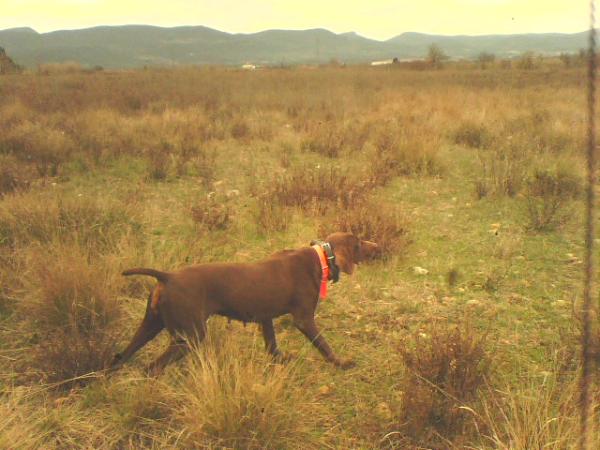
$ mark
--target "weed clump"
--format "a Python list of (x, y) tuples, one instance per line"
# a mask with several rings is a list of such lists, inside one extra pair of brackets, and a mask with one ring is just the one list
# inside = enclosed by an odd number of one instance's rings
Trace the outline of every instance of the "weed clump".
[(0, 139), (0, 148), (4, 148), (5, 151), (16, 156), (20, 160), (33, 163), (41, 177), (58, 175), (61, 167), (69, 158), (74, 149), (74, 143), (67, 133), (61, 130), (35, 123), (25, 121), (8, 130)]
[(34, 169), (30, 166), (32, 165), (21, 162), (12, 155), (0, 155), (0, 197), (13, 192), (26, 190), (30, 186), (31, 182), (37, 178)]
[(140, 232), (141, 226), (136, 220), (132, 208), (119, 202), (103, 201), (88, 196), (82, 197), (62, 196), (51, 193), (47, 195), (30, 195), (26, 193), (6, 198), (0, 206), (0, 246), (17, 247), (35, 242), (45, 244), (57, 241), (78, 243), (87, 248), (101, 250), (115, 245), (119, 238), (128, 232)]
[(120, 309), (116, 297), (117, 282), (116, 275), (109, 270), (102, 270), (90, 264), (85, 256), (72, 247), (56, 248), (48, 253), (40, 249), (33, 252), (30, 259), (30, 270), (25, 275), (26, 279), (25, 286), (29, 293), (18, 305), (19, 314), (30, 329), (35, 330), (38, 342), (35, 348), (32, 365), (38, 370), (45, 381), (54, 382), (68, 380), (106, 367), (116, 348), (116, 334), (110, 329), (120, 315)]
[(490, 372), (490, 358), (485, 347), (485, 336), (480, 336), (470, 327), (439, 328), (435, 326), (425, 332), (416, 335), (412, 345), (400, 348), (400, 355), (406, 367), (405, 372), (400, 382), (401, 389), (404, 393), (400, 414), (403, 432), (414, 441), (421, 444), (434, 445), (438, 435), (450, 440), (468, 433), (468, 428), (472, 423), (472, 414), (465, 409), (477, 399), (484, 382)]
[(306, 167), (295, 167), (273, 182), (268, 196), (283, 205), (287, 206), (298, 207), (306, 211), (321, 212), (333, 204), (347, 209), (356, 201), (365, 196), (372, 186), (368, 181), (361, 181), (342, 174), (340, 169), (332, 167), (328, 169), (317, 167)]
[(505, 195), (511, 197), (516, 196), (520, 191), (523, 185), (530, 162), (530, 153), (525, 151), (519, 143), (509, 140), (502, 145), (491, 149), (481, 150), (479, 151), (480, 174), (475, 181), (475, 192), (478, 200), (489, 195), (500, 196)]
[(302, 144), (302, 149), (314, 152), (330, 158), (337, 158), (343, 149), (345, 144), (345, 134), (341, 127), (326, 122), (320, 124), (312, 130), (311, 134), (306, 138)]
[(550, 230), (555, 228), (567, 219), (569, 212), (569, 205), (570, 201), (579, 197), (582, 192), (581, 180), (572, 173), (562, 169), (554, 171), (541, 169), (536, 169), (527, 181), (525, 195), (528, 220), (527, 228), (536, 231)]
[(225, 230), (231, 225), (233, 212), (231, 207), (228, 203), (227, 199), (213, 192), (200, 200), (191, 208), (191, 212), (194, 222), (209, 231), (221, 230)]
[(302, 442), (305, 446), (311, 440), (308, 430), (305, 403), (300, 390), (288, 388), (288, 384), (293, 377), (293, 366), (268, 365), (251, 355), (250, 359), (241, 358), (237, 349), (226, 341), (218, 349), (209, 343), (193, 351), (188, 360), (185, 370), (179, 373), (173, 390), (175, 398), (172, 403), (174, 420), (185, 430), (181, 436), (183, 447), (194, 448), (200, 446), (254, 449), (268, 448), (285, 448), (294, 443)]
[(372, 160), (372, 181), (378, 185), (385, 185), (393, 178), (397, 176), (423, 176), (440, 174), (443, 170), (438, 155), (439, 145), (438, 138), (425, 130), (408, 130), (395, 126), (381, 127), (374, 137), (374, 150)]
[(291, 212), (284, 207), (277, 203), (272, 202), (268, 197), (263, 195), (257, 198), (257, 207), (254, 213), (254, 219), (258, 229), (263, 234), (269, 234), (273, 232), (279, 232), (284, 231), (288, 228), (289, 222), (289, 217)]
[(361, 239), (376, 242), (380, 249), (379, 257), (385, 258), (401, 254), (409, 244), (408, 229), (407, 221), (397, 210), (382, 206), (373, 201), (362, 200), (352, 205), (348, 208), (336, 210), (337, 215), (333, 217), (328, 216), (327, 220), (322, 222), (320, 226), (320, 234), (324, 236), (335, 231), (349, 231)]
[(483, 148), (489, 146), (493, 139), (493, 137), (491, 133), (484, 125), (471, 122), (464, 122), (452, 133), (453, 141), (457, 144), (473, 148)]

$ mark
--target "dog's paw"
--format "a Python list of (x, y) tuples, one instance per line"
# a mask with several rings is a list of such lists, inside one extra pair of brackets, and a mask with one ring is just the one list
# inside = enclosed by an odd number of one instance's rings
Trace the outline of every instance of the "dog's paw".
[(108, 367), (113, 368), (115, 368), (121, 365), (122, 365), (122, 357), (121, 353), (115, 353)]
[(293, 354), (288, 353), (284, 353), (280, 351), (277, 351), (276, 353), (272, 355), (273, 360), (277, 363), (282, 364), (288, 363), (295, 359)]
[(343, 360), (338, 360), (338, 362), (336, 364), (338, 367), (345, 370), (350, 369), (356, 366), (356, 362), (354, 360), (350, 359), (345, 359)]

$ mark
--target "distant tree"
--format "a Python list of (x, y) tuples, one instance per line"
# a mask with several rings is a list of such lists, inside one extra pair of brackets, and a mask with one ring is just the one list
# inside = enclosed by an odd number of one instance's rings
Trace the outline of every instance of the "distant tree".
[(494, 54), (486, 52), (482, 52), (478, 55), (477, 60), (479, 63), (481, 68), (484, 69), (486, 68), (488, 64), (492, 64), (495, 60), (496, 58)]
[(441, 47), (436, 44), (433, 44), (429, 46), (427, 60), (433, 68), (441, 68), (443, 62), (449, 59), (445, 52), (441, 48)]
[(517, 67), (520, 69), (526, 70), (530, 70), (534, 69), (536, 65), (535, 62), (535, 55), (533, 52), (529, 51), (522, 54), (517, 63)]
[(559, 56), (559, 58), (566, 68), (573, 66), (573, 55), (569, 53), (561, 53)]
[(6, 53), (3, 47), (0, 47), (0, 74), (18, 73), (22, 72), (23, 68), (15, 63)]

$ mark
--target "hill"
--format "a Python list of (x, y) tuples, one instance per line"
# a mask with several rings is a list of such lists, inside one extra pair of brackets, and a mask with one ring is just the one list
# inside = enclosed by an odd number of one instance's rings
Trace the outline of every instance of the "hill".
[(39, 34), (31, 28), (15, 28), (0, 31), (0, 43), (19, 65), (34, 67), (38, 64), (71, 61), (75, 61), (87, 66), (99, 65), (109, 68), (126, 68), (150, 65), (191, 64), (217, 64), (236, 65), (248, 62), (267, 65), (329, 62), (333, 58), (350, 63), (357, 63), (390, 58), (409, 59), (423, 57), (431, 44), (438, 44), (451, 58), (473, 58), (483, 51), (496, 54), (501, 57), (511, 57), (527, 51), (551, 54), (576, 51), (586, 45), (586, 33), (564, 34), (553, 33), (537, 34), (471, 36), (444, 36), (407, 32), (386, 41), (371, 40), (354, 33), (336, 34), (324, 29), (296, 30), (270, 30), (248, 34), (232, 34), (201, 26), (165, 28), (142, 25), (105, 26), (76, 30), (63, 30)]

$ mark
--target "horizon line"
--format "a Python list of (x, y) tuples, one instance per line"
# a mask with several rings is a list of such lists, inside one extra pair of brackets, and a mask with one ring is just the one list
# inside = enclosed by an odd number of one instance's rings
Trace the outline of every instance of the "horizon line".
[(558, 32), (554, 31), (540, 32), (498, 33), (474, 34), (442, 34), (414, 31), (404, 31), (386, 39), (378, 39), (365, 36), (355, 31), (335, 32), (323, 27), (303, 28), (270, 28), (253, 32), (235, 32), (225, 31), (207, 26), (198, 24), (192, 25), (176, 25), (170, 26), (136, 23), (125, 23), (123, 24), (106, 24), (90, 26), (78, 28), (59, 28), (41, 32), (30, 26), (19, 26), (0, 29), (0, 32), (15, 30), (31, 30), (37, 34), (41, 35), (64, 31), (81, 31), (100, 28), (139, 27), (147, 27), (163, 29), (192, 28), (203, 28), (231, 35), (250, 35), (273, 31), (312, 31), (319, 30), (326, 31), (335, 35), (354, 34), (363, 38), (375, 41), (384, 42), (406, 34), (418, 34), (430, 36), (449, 37), (474, 37), (497, 36), (541, 35), (547, 34), (570, 35), (581, 34), (589, 31), (589, 29), (585, 29), (581, 31), (569, 32)]

